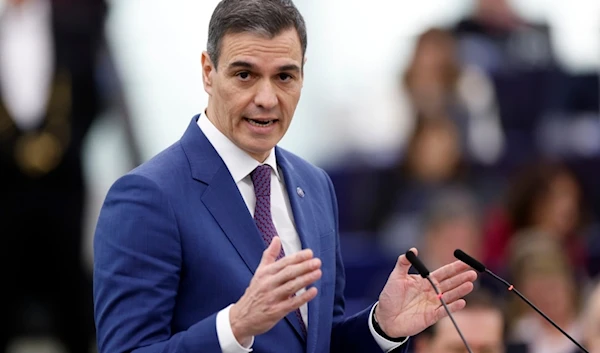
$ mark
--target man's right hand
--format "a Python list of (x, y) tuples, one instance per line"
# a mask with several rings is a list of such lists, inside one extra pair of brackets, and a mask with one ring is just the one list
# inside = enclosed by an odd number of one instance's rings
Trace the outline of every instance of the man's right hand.
[(313, 258), (312, 250), (306, 249), (291, 255), (282, 258), (275, 261), (281, 249), (281, 241), (278, 237), (274, 237), (270, 245), (264, 252), (260, 263), (250, 283), (243, 296), (231, 307), (229, 319), (233, 333), (238, 342), (243, 344), (250, 341), (252, 337), (266, 332), (289, 313), (316, 297), (317, 291), (316, 287), (311, 287), (300, 295), (294, 295), (297, 291), (312, 284), (321, 277), (321, 261), (317, 258)]

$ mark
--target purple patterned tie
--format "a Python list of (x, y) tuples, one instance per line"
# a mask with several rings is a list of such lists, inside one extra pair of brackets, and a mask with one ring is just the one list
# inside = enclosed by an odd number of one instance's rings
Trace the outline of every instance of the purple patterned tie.
[[(269, 245), (274, 237), (278, 235), (272, 219), (271, 210), (270, 195), (271, 167), (268, 165), (259, 165), (251, 174), (251, 176), (254, 187), (256, 198), (256, 203), (254, 217), (257, 226), (267, 247)], [(282, 247), (277, 259), (278, 260), (286, 255)]]
[[(256, 203), (254, 217), (257, 226), (266, 245), (269, 246), (274, 237), (278, 235), (272, 219), (270, 198), (271, 184), (271, 167), (268, 165), (260, 165), (251, 173), (251, 177), (254, 187), (256, 198)], [(306, 339), (307, 334), (306, 328), (299, 309), (296, 309), (295, 313), (301, 324), (302, 331)], [(278, 260), (285, 256), (283, 245), (277, 259)]]

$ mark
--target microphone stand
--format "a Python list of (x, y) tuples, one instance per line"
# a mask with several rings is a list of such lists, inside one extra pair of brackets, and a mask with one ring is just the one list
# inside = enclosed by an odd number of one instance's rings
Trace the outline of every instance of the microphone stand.
[(524, 301), (539, 314), (544, 318), (551, 324), (571, 341), (579, 348), (586, 353), (590, 353), (586, 349), (566, 332), (544, 313), (538, 308), (529, 300), (524, 296), (511, 284), (488, 269), (486, 267), (485, 272), (487, 273), (499, 281), (506, 285), (508, 290), (514, 293)]
[(409, 250), (406, 254), (406, 256), (409, 261), (422, 277), (428, 280), (437, 295), (437, 296), (447, 313), (459, 335), (466, 348), (469, 353), (473, 353), (457, 324), (445, 302), (441, 293), (435, 284), (434, 284), (429, 275), (429, 271), (413, 252)]
[(511, 284), (488, 269), (480, 262), (465, 253), (459, 249), (455, 249), (454, 255), (457, 259), (465, 263), (479, 272), (482, 273), (484, 272), (490, 275), (494, 278), (502, 283), (507, 286), (508, 291), (514, 292), (515, 294), (532, 308), (558, 330), (566, 337), (585, 353), (589, 353), (587, 349), (586, 349), (566, 332), (561, 328), (552, 320), (523, 295)]
[(442, 297), (442, 295), (428, 275), (426, 278), (434, 289), (441, 303), (445, 309), (447, 313), (458, 333), (469, 353), (473, 353), (472, 352), (467, 342), (459, 328), (454, 318), (451, 314), (450, 311)]

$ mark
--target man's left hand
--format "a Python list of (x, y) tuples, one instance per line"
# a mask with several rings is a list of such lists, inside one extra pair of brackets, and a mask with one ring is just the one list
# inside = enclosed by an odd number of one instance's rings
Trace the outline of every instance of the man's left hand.
[[(447, 314), (430, 283), (419, 275), (412, 275), (408, 273), (411, 265), (405, 255), (400, 255), (396, 265), (379, 297), (379, 303), (375, 311), (376, 318), (382, 330), (390, 337), (406, 337), (415, 335), (447, 315)], [(464, 308), (467, 303), (462, 298), (473, 290), (473, 281), (477, 278), (477, 274), (461, 261), (457, 261), (440, 268), (430, 274), (430, 278), (443, 294), (443, 298), (451, 312), (455, 312)], [(417, 250), (413, 248), (412, 251), (417, 255)]]

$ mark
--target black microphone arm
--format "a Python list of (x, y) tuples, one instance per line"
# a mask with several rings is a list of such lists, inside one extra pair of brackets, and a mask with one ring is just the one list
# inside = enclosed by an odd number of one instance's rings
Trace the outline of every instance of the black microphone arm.
[(518, 291), (514, 286), (485, 267), (483, 264), (459, 249), (454, 250), (454, 256), (459, 260), (465, 263), (481, 273), (487, 273), (500, 282), (507, 286), (508, 291), (515, 293), (520, 298), (551, 324), (585, 353), (589, 353), (587, 349), (585, 348), (560, 327), (529, 300)]
[(418, 271), (421, 276), (429, 281), (441, 303), (445, 309), (447, 313), (469, 353), (473, 353), (471, 349), (459, 328), (449, 309), (447, 305), (443, 299), (442, 295), (437, 287), (433, 282), (429, 276), (429, 271), (417, 256), (410, 250), (406, 252), (406, 257), (413, 267)]

